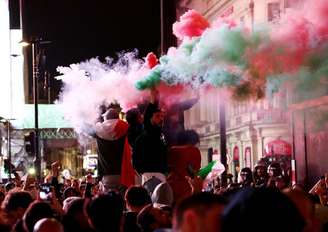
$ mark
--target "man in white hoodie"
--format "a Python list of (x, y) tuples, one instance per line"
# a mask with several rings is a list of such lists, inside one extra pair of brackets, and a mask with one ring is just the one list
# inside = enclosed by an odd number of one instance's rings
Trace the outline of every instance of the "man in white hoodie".
[(117, 188), (121, 184), (120, 180), (121, 176), (121, 170), (123, 155), (125, 147), (128, 128), (128, 124), (124, 121), (119, 118), (119, 114), (117, 110), (113, 108), (109, 108), (103, 115), (104, 121), (96, 123), (95, 127), (98, 155), (98, 175), (102, 178), (102, 182), (104, 186), (104, 190), (107, 191), (112, 188)]

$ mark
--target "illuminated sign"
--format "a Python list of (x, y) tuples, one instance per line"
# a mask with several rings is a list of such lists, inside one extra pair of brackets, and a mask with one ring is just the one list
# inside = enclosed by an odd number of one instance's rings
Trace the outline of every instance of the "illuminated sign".
[(84, 156), (83, 161), (83, 168), (89, 170), (93, 170), (97, 168), (97, 164), (98, 160), (97, 161), (98, 156), (95, 154), (92, 154)]

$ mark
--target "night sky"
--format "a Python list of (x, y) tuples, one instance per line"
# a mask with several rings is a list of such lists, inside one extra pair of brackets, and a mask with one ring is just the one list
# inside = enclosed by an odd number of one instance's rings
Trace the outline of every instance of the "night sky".
[[(118, 1), (102, 0), (32, 0), (30, 1), (23, 1), (22, 11), (24, 38), (29, 39), (34, 36), (42, 37), (43, 39), (52, 41), (51, 45), (47, 46), (46, 52), (47, 58), (47, 68), (54, 75), (56, 74), (55, 70), (57, 66), (65, 66), (97, 56), (102, 59), (107, 56), (116, 57), (117, 52), (138, 49), (140, 58), (144, 57), (148, 52), (152, 51), (158, 54), (160, 46), (160, 0), (122, 0)], [(53, 81), (57, 93), (60, 84)]]

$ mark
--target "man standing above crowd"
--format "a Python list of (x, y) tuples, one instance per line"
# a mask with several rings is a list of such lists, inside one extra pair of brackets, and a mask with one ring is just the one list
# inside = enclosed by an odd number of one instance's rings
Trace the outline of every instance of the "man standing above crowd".
[(118, 187), (121, 183), (120, 179), (121, 177), (121, 170), (123, 155), (125, 151), (126, 147), (126, 139), (128, 128), (128, 124), (119, 118), (119, 114), (116, 108), (110, 108), (102, 115), (105, 121), (96, 123), (95, 128), (98, 153), (98, 174), (102, 179), (103, 184), (106, 191), (112, 188)]
[(158, 93), (155, 89), (151, 93), (151, 100), (146, 109), (144, 116), (144, 132), (137, 138), (133, 147), (133, 152), (132, 156), (134, 168), (138, 173), (142, 174), (142, 183), (144, 183), (151, 178), (155, 177), (162, 181), (165, 181), (165, 175), (168, 171), (167, 160), (167, 147), (164, 136), (162, 132), (162, 128), (164, 120), (164, 112), (159, 108), (157, 100)]

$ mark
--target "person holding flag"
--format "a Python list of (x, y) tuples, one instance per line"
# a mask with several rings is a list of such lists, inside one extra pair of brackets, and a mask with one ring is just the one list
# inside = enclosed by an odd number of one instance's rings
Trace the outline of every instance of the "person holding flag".
[(119, 119), (119, 112), (114, 108), (109, 108), (103, 115), (103, 122), (97, 122), (95, 126), (95, 136), (97, 144), (98, 160), (98, 175), (101, 177), (105, 192), (111, 189), (120, 187), (120, 185), (130, 186), (130, 185), (134, 184), (134, 174), (131, 162), (131, 149), (128, 143), (127, 137), (128, 125), (125, 121)]

